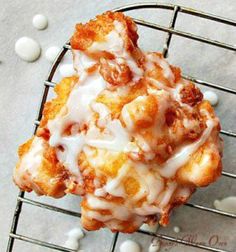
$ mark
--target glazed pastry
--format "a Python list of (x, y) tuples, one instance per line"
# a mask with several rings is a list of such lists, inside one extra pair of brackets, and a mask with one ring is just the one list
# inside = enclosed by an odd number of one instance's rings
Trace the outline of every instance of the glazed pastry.
[(22, 190), (29, 191), (34, 190), (37, 194), (60, 197), (68, 193), (82, 195), (82, 225), (89, 230), (96, 230), (102, 227), (107, 227), (112, 230), (130, 233), (136, 231), (142, 223), (152, 223), (159, 221), (163, 226), (168, 224), (170, 211), (175, 207), (186, 202), (197, 187), (206, 186), (214, 181), (220, 176), (222, 167), (221, 162), (222, 143), (219, 136), (220, 124), (209, 102), (204, 101), (201, 91), (192, 83), (181, 78), (181, 70), (169, 64), (160, 53), (154, 52), (145, 53), (138, 48), (137, 43), (138, 38), (136, 26), (132, 19), (120, 13), (108, 12), (85, 24), (77, 24), (71, 43), (74, 65), (77, 75), (64, 79), (55, 87), (56, 97), (45, 104), (42, 119), (35, 136), (19, 148), (19, 161), (14, 172), (14, 181)]

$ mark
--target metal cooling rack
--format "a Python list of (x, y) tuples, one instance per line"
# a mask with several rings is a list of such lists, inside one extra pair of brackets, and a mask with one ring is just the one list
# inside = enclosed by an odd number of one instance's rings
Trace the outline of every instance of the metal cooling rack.
[[(231, 26), (236, 27), (236, 21), (196, 10), (176, 5), (157, 3), (140, 3), (136, 4), (132, 4), (114, 9), (114, 11), (120, 11), (124, 12), (139, 9), (163, 9), (172, 11), (172, 16), (168, 27), (138, 19), (133, 20), (139, 25), (167, 33), (165, 43), (163, 49), (163, 53), (164, 57), (167, 57), (170, 44), (173, 35), (187, 38), (191, 40), (194, 40), (214, 46), (219, 47), (236, 52), (236, 46), (189, 33), (175, 29), (175, 24), (179, 13), (183, 13), (194, 16), (197, 16), (204, 19), (211, 20)], [(77, 212), (53, 206), (26, 198), (24, 192), (20, 191), (17, 199), (17, 203), (13, 218), (9, 236), (8, 246), (6, 251), (9, 252), (13, 251), (14, 245), (14, 241), (17, 239), (26, 242), (60, 251), (71, 252), (76, 252), (74, 250), (63, 247), (56, 244), (50, 243), (26, 236), (17, 233), (17, 228), (20, 215), (23, 204), (27, 204), (72, 216), (80, 218), (81, 214)], [(44, 89), (40, 105), (37, 119), (34, 124), (35, 124), (34, 134), (35, 133), (42, 116), (43, 108), (50, 88), (54, 87), (56, 83), (53, 80), (54, 73), (65, 54), (71, 49), (69, 42), (67, 42), (63, 47), (52, 67), (44, 84)], [(162, 234), (158, 232), (154, 233), (140, 230), (136, 232), (146, 235), (155, 237), (172, 242), (205, 250), (217, 252), (228, 252), (230, 251), (199, 244), (193, 242), (180, 239), (167, 235)], [(182, 76), (186, 79), (201, 85), (236, 95), (236, 89), (225, 87), (221, 85), (202, 80), (189, 76)], [(227, 217), (228, 218), (236, 218), (236, 214), (233, 214), (196, 204), (186, 203), (185, 205), (191, 208), (200, 210)], [(115, 251), (119, 233), (115, 233), (110, 246), (109, 252)], [(236, 132), (229, 130), (225, 130), (221, 130), (221, 134), (236, 138)], [(236, 180), (236, 175), (223, 170), (222, 175)]]

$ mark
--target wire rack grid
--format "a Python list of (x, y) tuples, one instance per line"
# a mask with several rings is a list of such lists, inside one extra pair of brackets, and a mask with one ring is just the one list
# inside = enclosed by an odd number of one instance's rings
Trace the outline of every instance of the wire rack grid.
[[(160, 3), (139, 3), (123, 6), (112, 10), (125, 12), (138, 9), (162, 9), (172, 11), (172, 15), (168, 27), (139, 19), (133, 19), (137, 24), (146, 27), (164, 32), (167, 34), (163, 48), (163, 53), (164, 57), (167, 57), (170, 44), (173, 35), (184, 37), (188, 39), (197, 41), (236, 52), (236, 46), (231, 44), (225, 43), (201, 36), (175, 29), (175, 24), (179, 13), (195, 16), (208, 20), (212, 20), (216, 22), (225, 24), (231, 26), (236, 27), (236, 21), (196, 10), (177, 5)], [(81, 214), (77, 212), (32, 200), (26, 197), (24, 192), (20, 191), (17, 198), (17, 202), (9, 235), (9, 239), (6, 252), (12, 252), (14, 248), (14, 241), (17, 239), (22, 241), (60, 251), (70, 252), (74, 252), (74, 250), (51, 243), (26, 236), (17, 233), (17, 228), (20, 215), (23, 204), (27, 204), (45, 209), (80, 218)], [(68, 41), (61, 50), (58, 56), (54, 62), (44, 83), (44, 88), (42, 97), (37, 118), (34, 123), (35, 124), (34, 133), (35, 133), (41, 119), (43, 108), (48, 96), (49, 89), (54, 87), (56, 83), (52, 80), (59, 64), (64, 56), (71, 48)], [(209, 251), (220, 252), (229, 252), (229, 250), (225, 250), (180, 239), (157, 232), (158, 233), (148, 232), (140, 229), (136, 232), (146, 235), (169, 241), (176, 243)], [(201, 80), (190, 76), (184, 75), (182, 77), (195, 83), (235, 95), (236, 95), (236, 89), (231, 88), (210, 82)], [(214, 209), (198, 204), (186, 203), (185, 206), (202, 211), (210, 212), (210, 213), (224, 216), (228, 218), (236, 218), (236, 214), (226, 212)], [(119, 233), (115, 233), (113, 236), (109, 251), (110, 252), (115, 251)], [(220, 133), (236, 139), (236, 132), (224, 129)], [(234, 174), (223, 170), (222, 175), (232, 179), (236, 179), (236, 174)]]

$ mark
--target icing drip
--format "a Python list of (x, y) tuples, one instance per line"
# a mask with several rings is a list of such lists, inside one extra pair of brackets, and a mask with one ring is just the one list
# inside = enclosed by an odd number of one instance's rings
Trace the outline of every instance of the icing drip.
[(91, 67), (95, 64), (96, 64), (96, 61), (87, 56), (85, 53), (78, 50), (73, 50), (73, 59), (74, 67), (77, 72), (79, 75), (84, 74), (85, 70)]
[[(111, 211), (111, 215), (107, 216), (103, 216), (102, 219), (106, 218), (108, 220), (112, 220), (110, 219), (116, 218), (120, 220), (124, 220), (124, 221), (129, 219), (131, 213), (128, 208), (124, 205), (118, 205), (114, 203), (108, 202), (98, 197), (96, 197), (91, 194), (87, 194), (86, 198), (87, 198), (88, 205), (93, 209), (99, 210), (106, 209), (110, 210)], [(95, 218), (93, 217), (97, 215), (100, 213), (92, 211), (90, 213), (90, 217)], [(101, 218), (98, 218), (98, 220), (101, 220)]]
[(176, 172), (179, 168), (187, 163), (191, 156), (198, 148), (204, 144), (210, 135), (213, 128), (215, 124), (213, 120), (208, 120), (206, 123), (207, 127), (200, 138), (200, 139), (184, 147), (173, 156), (169, 159), (166, 162), (161, 168), (160, 166), (160, 174), (165, 177), (169, 178), (175, 175)]
[(153, 233), (156, 233), (159, 226), (159, 224), (157, 223), (149, 225), (149, 224), (144, 223), (140, 228), (142, 230)]
[(107, 182), (106, 186), (104, 188), (106, 192), (112, 195), (117, 196), (124, 196), (125, 193), (124, 190), (123, 186), (120, 186), (120, 182), (121, 183), (123, 178), (125, 177), (129, 170), (129, 166), (127, 165), (123, 165), (125, 166), (121, 167), (116, 178), (111, 180)]
[(59, 68), (60, 75), (63, 77), (70, 77), (74, 75), (76, 75), (76, 73), (73, 67), (73, 64), (62, 64)]
[(69, 169), (71, 173), (77, 175), (78, 173), (78, 166), (77, 162), (78, 155), (81, 151), (83, 147), (85, 142), (84, 135), (82, 134), (77, 134), (73, 136), (63, 137), (58, 143), (55, 139), (54, 141), (55, 147), (58, 144), (63, 147), (63, 151), (59, 150), (57, 152), (57, 158), (58, 156), (60, 162), (64, 164), (63, 165)]
[(86, 142), (88, 145), (99, 148), (102, 148), (114, 151), (123, 151), (125, 147), (129, 142), (129, 136), (125, 129), (122, 126), (120, 121), (118, 120), (115, 120), (108, 122), (106, 126), (107, 130), (112, 134), (105, 134), (107, 133), (102, 134), (97, 131), (97, 129), (91, 129), (88, 133), (88, 139)]
[(216, 106), (218, 103), (218, 97), (216, 93), (212, 91), (206, 91), (202, 94), (204, 95), (204, 99), (209, 101), (212, 106)]
[(154, 238), (152, 241), (152, 242), (149, 247), (148, 250), (148, 252), (156, 252), (160, 251), (161, 245), (160, 241), (158, 240), (160, 239)]
[(80, 244), (79, 240), (80, 241), (84, 236), (84, 234), (82, 230), (83, 229), (78, 228), (74, 228), (70, 230), (67, 234), (68, 238), (65, 243), (64, 246), (74, 250), (78, 251)]
[(105, 88), (106, 84), (102, 78), (97, 72), (91, 75), (84, 74), (81, 78), (79, 84), (76, 84), (70, 95), (66, 104), (66, 114), (57, 116), (55, 119), (48, 122), (48, 128), (51, 134), (49, 144), (54, 147), (62, 146), (64, 151), (58, 151), (58, 157), (60, 162), (73, 174), (79, 176), (79, 171), (77, 160), (78, 156), (82, 149), (85, 143), (85, 134), (81, 132), (68, 136), (63, 136), (63, 132), (65, 128), (73, 124), (79, 124), (80, 128), (90, 120), (92, 116), (92, 112), (90, 107), (90, 103), (94, 100), (101, 91)]
[[(31, 145), (30, 150), (26, 155), (24, 155), (21, 161), (20, 165), (17, 170), (14, 171), (14, 179), (17, 184), (23, 187), (28, 185), (31, 184), (32, 180), (37, 177), (38, 173), (38, 168), (41, 166), (42, 162), (44, 147), (43, 148), (44, 141), (43, 139), (35, 136), (33, 140)], [(37, 187), (37, 185), (33, 185), (35, 190), (40, 193), (40, 191)]]
[(155, 201), (157, 197), (164, 188), (164, 184), (162, 179), (158, 174), (158, 172), (153, 172), (155, 171), (150, 172), (150, 170), (148, 173), (148, 167), (145, 165), (141, 163), (136, 163), (135, 165), (134, 163), (137, 172), (140, 177), (140, 181), (142, 181), (142, 185), (140, 191), (135, 195), (134, 199), (138, 200), (144, 197), (145, 196), (147, 196), (147, 200), (150, 204), (154, 202)]
[(106, 127), (107, 123), (111, 120), (110, 112), (106, 106), (104, 104), (100, 103), (95, 103), (95, 102), (91, 104), (91, 109), (92, 107), (93, 111), (98, 113), (99, 114), (99, 118), (97, 122), (98, 126), (103, 128)]
[(167, 186), (167, 190), (164, 191), (163, 194), (162, 198), (159, 205), (161, 207), (165, 207), (169, 202), (173, 194), (177, 187), (177, 183), (175, 182), (169, 182)]
[(143, 73), (143, 72), (142, 68), (139, 68), (137, 64), (130, 54), (125, 48), (124, 42), (122, 38), (122, 34), (126, 33), (122, 24), (123, 23), (117, 22), (119, 21), (114, 21), (114, 25), (115, 29), (110, 32), (105, 38), (105, 42), (95, 42), (90, 46), (89, 51), (90, 52), (105, 51), (112, 53), (116, 56), (116, 61), (119, 63), (125, 62), (129, 67), (133, 74), (133, 81), (136, 82), (142, 77)]

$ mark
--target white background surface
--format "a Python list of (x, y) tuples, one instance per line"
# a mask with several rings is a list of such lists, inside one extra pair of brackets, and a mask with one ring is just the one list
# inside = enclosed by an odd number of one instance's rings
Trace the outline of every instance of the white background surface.
[[(98, 14), (118, 6), (136, 1), (80, 0), (52, 0), (48, 1), (42, 0), (14, 0), (8, 1), (0, 0), (0, 131), (0, 251), (5, 251), (11, 220), (16, 203), (17, 189), (12, 182), (12, 171), (17, 159), (17, 146), (31, 136), (43, 87), (43, 83), (50, 67), (44, 56), (45, 50), (52, 45), (61, 46), (71, 35), (76, 22), (84, 22)], [(236, 53), (194, 42), (174, 36), (170, 49), (170, 61), (182, 67), (184, 72), (194, 76), (230, 87), (235, 87)], [(215, 245), (228, 250), (236, 251), (235, 238), (235, 223), (233, 219), (208, 214), (200, 211), (183, 207), (174, 212), (170, 227), (160, 230), (160, 232), (175, 235), (172, 230), (173, 225), (179, 225), (183, 231), (177, 236), (190, 235), (197, 235), (197, 242), (207, 242), (212, 235), (218, 235), (222, 244)], [(66, 239), (65, 232), (74, 227), (79, 223), (78, 219), (61, 214), (55, 214), (51, 212), (26, 205), (23, 209), (19, 224), (19, 233), (47, 241), (56, 242), (62, 245)], [(236, 44), (236, 33), (235, 29), (197, 18), (179, 14), (179, 18), (175, 27), (197, 34), (233, 44)], [(176, 3), (230, 18), (236, 19), (236, 2), (232, 0), (202, 0), (194, 1), (186, 0), (164, 1), (160, 2)], [(230, 179), (222, 178), (215, 184), (206, 189), (202, 189), (194, 195), (192, 201), (212, 207), (213, 199), (236, 194), (235, 184)], [(20, 36), (28, 36), (37, 40), (42, 45), (42, 55), (39, 60), (33, 63), (25, 63), (14, 54), (14, 43)], [(217, 113), (222, 120), (222, 128), (236, 130), (235, 124), (236, 120), (235, 102), (232, 95), (228, 95), (219, 91), (220, 103), (217, 108)], [(97, 232), (89, 233), (82, 242), (82, 248), (87, 252), (108, 250), (112, 235), (109, 231), (104, 230)], [(140, 44), (146, 50), (161, 50), (166, 33), (154, 32), (141, 28), (140, 33), (141, 37)], [(224, 170), (233, 171), (236, 166), (235, 149), (235, 140), (224, 136), (226, 148), (225, 146)], [(131, 14), (140, 17), (144, 17), (149, 20), (168, 25), (171, 13), (167, 11), (161, 12), (160, 10), (150, 11), (144, 10)], [(78, 197), (67, 197), (67, 199), (57, 200), (40, 198), (39, 200), (48, 202), (78, 211)], [(38, 31), (32, 25), (32, 18), (36, 13), (41, 13), (48, 17), (49, 25), (46, 30)], [(118, 243), (127, 238), (138, 239), (146, 252), (150, 238), (136, 234), (134, 235), (120, 235)], [(50, 250), (16, 241), (15, 251), (48, 251)], [(183, 247), (163, 246), (161, 251), (199, 251)], [(36, 198), (33, 194), (26, 197)]]

